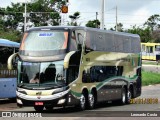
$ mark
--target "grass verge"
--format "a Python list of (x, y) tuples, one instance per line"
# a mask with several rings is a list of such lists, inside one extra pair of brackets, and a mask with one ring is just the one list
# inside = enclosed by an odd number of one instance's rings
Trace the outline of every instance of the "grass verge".
[(160, 74), (156, 73), (149, 72), (145, 71), (142, 71), (142, 84), (143, 86), (156, 84), (160, 84)]

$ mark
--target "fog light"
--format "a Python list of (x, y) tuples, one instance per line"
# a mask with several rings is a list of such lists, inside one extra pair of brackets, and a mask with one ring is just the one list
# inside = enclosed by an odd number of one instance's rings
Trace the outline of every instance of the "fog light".
[(17, 103), (22, 105), (23, 104), (21, 100), (19, 99), (17, 99)]
[(58, 102), (58, 104), (63, 104), (65, 101), (65, 99), (60, 99)]

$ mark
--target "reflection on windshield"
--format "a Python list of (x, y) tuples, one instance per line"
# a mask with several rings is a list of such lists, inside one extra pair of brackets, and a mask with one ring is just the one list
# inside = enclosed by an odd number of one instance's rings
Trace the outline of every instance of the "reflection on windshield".
[(68, 36), (68, 32), (64, 31), (58, 31), (54, 30), (50, 31), (44, 31), (40, 30), (42, 31), (32, 31), (28, 33), (25, 33), (22, 40), (20, 48), (20, 50), (31, 51), (39, 51), (56, 50), (65, 49), (67, 48)]
[(63, 66), (63, 61), (59, 61), (57, 62), (51, 62), (37, 63), (21, 62), (19, 62), (19, 66), (21, 66), (21, 68), (19, 67), (21, 72), (20, 73), (19, 81), (17, 82), (22, 83), (39, 84), (37, 83), (42, 84), (50, 84), (61, 83), (65, 83), (65, 80)]

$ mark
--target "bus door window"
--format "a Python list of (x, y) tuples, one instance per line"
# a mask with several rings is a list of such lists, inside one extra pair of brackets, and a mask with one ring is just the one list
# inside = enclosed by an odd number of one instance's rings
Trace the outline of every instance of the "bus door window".
[(71, 35), (71, 37), (69, 45), (69, 51), (77, 51), (77, 44), (75, 31), (73, 31)]
[(85, 49), (85, 53), (87, 53), (96, 49), (96, 45), (95, 47), (96, 44), (94, 44), (94, 40), (93, 42), (95, 35), (93, 33), (89, 32), (87, 32), (86, 36)]
[(84, 33), (80, 30), (74, 30), (76, 31), (72, 31), (70, 42), (69, 46), (69, 50), (72, 51), (76, 51), (75, 54), (72, 55), (70, 59), (68, 71), (68, 77), (69, 83), (70, 83), (75, 80), (78, 76), (79, 70), (80, 61), (81, 57), (81, 50), (84, 37)]
[(76, 38), (77, 46), (77, 50), (80, 51), (82, 50), (82, 46), (84, 37), (84, 33), (82, 31), (78, 30), (75, 31), (76, 35), (77, 40)]

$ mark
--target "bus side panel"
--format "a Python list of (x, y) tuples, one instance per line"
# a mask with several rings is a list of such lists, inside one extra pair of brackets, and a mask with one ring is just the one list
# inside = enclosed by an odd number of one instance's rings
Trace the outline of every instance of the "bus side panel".
[(16, 89), (17, 83), (16, 82), (16, 78), (0, 78), (0, 98), (12, 98), (16, 97)]

